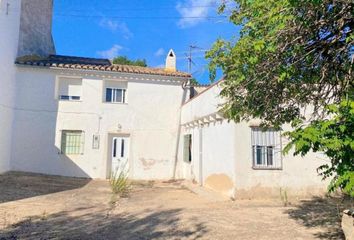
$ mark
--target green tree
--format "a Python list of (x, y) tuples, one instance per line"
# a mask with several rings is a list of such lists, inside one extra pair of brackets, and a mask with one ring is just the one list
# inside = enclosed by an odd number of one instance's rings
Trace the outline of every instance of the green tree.
[(330, 105), (326, 107), (327, 113), (333, 116), (331, 119), (315, 120), (308, 125), (298, 122), (294, 131), (285, 133), (291, 140), (284, 150), (286, 153), (293, 147), (295, 147), (295, 154), (305, 155), (311, 150), (315, 152), (322, 152), (331, 160), (330, 164), (326, 164), (318, 168), (318, 172), (322, 175), (324, 179), (331, 177), (332, 179), (329, 189), (331, 191), (341, 188), (347, 193), (354, 197), (354, 101), (343, 101), (338, 105)]
[(147, 64), (145, 59), (141, 59), (133, 60), (128, 59), (126, 56), (119, 56), (113, 59), (113, 64), (130, 65), (136, 66), (147, 67)]
[[(311, 117), (314, 121), (309, 123), (308, 129), (316, 128), (322, 124), (328, 124), (322, 120), (328, 113), (328, 106), (332, 104), (339, 106), (343, 98), (347, 99), (347, 104), (351, 104), (354, 96), (353, 69), (354, 17), (354, 2), (350, 0), (241, 0), (234, 0), (236, 6), (231, 10), (230, 21), (236, 25), (241, 26), (240, 36), (231, 40), (218, 39), (206, 55), (210, 60), (211, 80), (215, 78), (216, 69), (220, 68), (224, 74), (223, 90), (221, 94), (226, 100), (223, 110), (227, 117), (237, 122), (254, 118), (262, 118), (264, 124), (279, 127), (284, 123), (292, 122), (295, 127), (300, 122), (305, 120), (305, 114), (301, 109), (310, 104), (315, 108)], [(333, 175), (338, 174), (338, 179), (345, 174), (341, 171), (336, 172), (336, 161), (331, 162), (335, 164), (329, 168)], [(288, 135), (296, 146), (296, 141), (302, 141), (300, 136)], [(353, 152), (346, 152), (349, 148), (338, 148), (339, 154), (345, 155)], [(306, 126), (301, 125), (297, 130), (300, 135), (305, 133)], [(219, 10), (225, 14), (226, 4), (222, 4)], [(311, 149), (316, 151), (315, 143), (309, 145)], [(296, 154), (308, 153), (305, 151), (297, 151)], [(315, 132), (320, 136), (326, 132)], [(325, 152), (329, 158), (333, 160), (332, 156)]]
[(193, 78), (190, 79), (190, 84), (193, 85), (198, 85), (199, 83), (197, 79)]

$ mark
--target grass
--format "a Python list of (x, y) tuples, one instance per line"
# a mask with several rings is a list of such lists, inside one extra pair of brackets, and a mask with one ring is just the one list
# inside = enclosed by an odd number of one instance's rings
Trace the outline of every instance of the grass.
[(131, 188), (131, 184), (128, 178), (128, 174), (127, 172), (123, 170), (117, 169), (117, 171), (112, 172), (111, 175), (110, 180), (110, 184), (112, 191), (113, 194), (118, 195), (121, 197), (126, 197), (128, 194)]

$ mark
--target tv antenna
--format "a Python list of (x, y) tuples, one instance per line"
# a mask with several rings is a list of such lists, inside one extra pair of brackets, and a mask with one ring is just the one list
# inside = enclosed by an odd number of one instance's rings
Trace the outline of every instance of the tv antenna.
[(195, 65), (196, 65), (194, 61), (193, 60), (192, 54), (195, 49), (203, 49), (195, 45), (190, 45), (189, 48), (189, 53), (187, 54), (185, 54), (188, 62), (188, 71), (191, 75), (192, 71), (192, 64)]

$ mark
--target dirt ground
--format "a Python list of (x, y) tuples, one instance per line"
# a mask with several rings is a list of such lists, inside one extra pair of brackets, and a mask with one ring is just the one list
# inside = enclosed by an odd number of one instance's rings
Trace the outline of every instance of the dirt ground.
[(271, 201), (212, 201), (208, 198), (200, 196), (187, 189), (179, 182), (155, 182), (135, 183), (128, 197), (116, 200), (112, 196), (108, 182), (18, 173), (0, 175), (0, 240), (7, 239), (125, 239), (133, 240), (146, 239), (257, 239), (344, 239), (339, 224), (339, 214), (344, 206), (336, 199), (324, 198), (317, 198), (301, 201), (289, 207), (284, 207), (281, 202)]

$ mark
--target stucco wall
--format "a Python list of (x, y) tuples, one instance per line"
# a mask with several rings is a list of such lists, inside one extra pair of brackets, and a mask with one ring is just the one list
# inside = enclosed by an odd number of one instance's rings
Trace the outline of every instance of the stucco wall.
[[(234, 132), (235, 125), (226, 121), (218, 121), (209, 124), (205, 124), (202, 126), (190, 128), (183, 128), (182, 135), (188, 134), (192, 134), (192, 162), (190, 163), (183, 161), (183, 148), (181, 148), (179, 170), (180, 178), (190, 179), (206, 187), (220, 192), (225, 195), (232, 196), (235, 186), (235, 158), (236, 158), (234, 149), (235, 135), (230, 133)], [(183, 138), (181, 138), (181, 144), (183, 147)]]
[[(286, 194), (289, 198), (297, 196), (304, 196), (322, 194), (326, 191), (327, 182), (322, 181), (316, 170), (319, 166), (327, 162), (325, 155), (310, 153), (304, 157), (298, 156), (293, 156), (292, 152), (282, 157), (282, 169), (278, 170), (257, 170), (252, 168), (251, 132), (251, 129), (248, 123), (242, 122), (244, 123), (236, 124), (234, 133), (236, 140), (235, 148), (236, 154), (236, 164), (235, 168), (236, 174), (236, 197), (241, 198), (261, 198), (265, 195), (279, 197)], [(286, 137), (282, 137), (282, 147), (286, 145), (287, 141)], [(283, 126), (284, 131), (290, 130), (290, 126)]]
[[(11, 134), (13, 114), (12, 110), (15, 85), (15, 68), (14, 64), (17, 53), (17, 49), (19, 29), (20, 0), (10, 0), (8, 1), (0, 1), (0, 32), (1, 36), (0, 45), (0, 115), (0, 172), (8, 171), (10, 166)], [(10, 4), (7, 9), (7, 2)]]
[[(56, 76), (59, 75), (71, 77), (70, 73), (58, 72), (53, 70), (37, 69), (19, 67), (17, 79), (19, 87), (15, 105), (20, 109), (15, 114), (12, 167), (15, 170), (37, 172), (52, 174), (98, 178), (105, 178), (109, 167), (110, 154), (108, 150), (108, 133), (130, 134), (130, 174), (133, 179), (167, 179), (172, 177), (179, 123), (179, 114), (183, 93), (180, 82), (172, 83), (167, 81), (139, 80), (139, 75), (134, 75), (134, 79), (128, 81), (127, 104), (119, 104), (103, 103), (104, 85), (103, 80), (122, 81), (109, 78), (113, 76), (106, 77), (89, 75), (83, 77), (82, 102), (68, 102), (55, 100)], [(61, 130), (83, 130), (85, 134), (85, 147), (83, 155), (67, 156), (59, 154), (61, 134)], [(100, 146), (98, 150), (92, 149), (92, 139), (94, 134), (100, 134)], [(118, 133), (118, 125), (122, 127)]]
[(52, 18), (53, 0), (23, 0), (21, 6), (21, 16), (20, 31), (18, 49), (18, 56), (32, 55), (45, 56), (51, 54), (55, 54), (55, 49), (53, 40), (52, 35)]
[[(201, 130), (203, 132), (202, 155), (203, 185), (211, 187), (215, 190), (236, 198), (262, 198), (265, 196), (271, 196), (280, 198), (280, 194), (287, 197), (322, 194), (325, 192), (328, 182), (323, 182), (317, 173), (316, 169), (323, 164), (328, 162), (324, 155), (311, 153), (302, 158), (298, 156), (294, 157), (291, 153), (282, 158), (282, 169), (278, 170), (259, 170), (253, 169), (252, 162), (252, 153), (251, 132), (250, 123), (244, 122), (236, 124), (225, 120), (219, 120), (209, 116), (218, 112), (223, 100), (218, 96), (221, 89), (219, 83), (195, 98), (183, 105), (181, 115), (182, 113), (183, 134), (190, 133), (197, 138)], [(189, 172), (193, 169), (200, 169), (192, 164), (189, 165), (183, 162), (183, 148), (180, 148), (179, 161), (179, 172), (180, 176), (200, 182), (199, 178), (194, 178)], [(199, 152), (193, 151), (194, 155), (194, 159), (198, 159)], [(287, 139), (282, 137), (282, 146), (286, 145)], [(291, 130), (288, 125), (283, 126), (284, 131)], [(214, 184), (210, 184), (210, 179), (214, 180)], [(181, 144), (183, 147), (183, 139), (180, 139)]]

